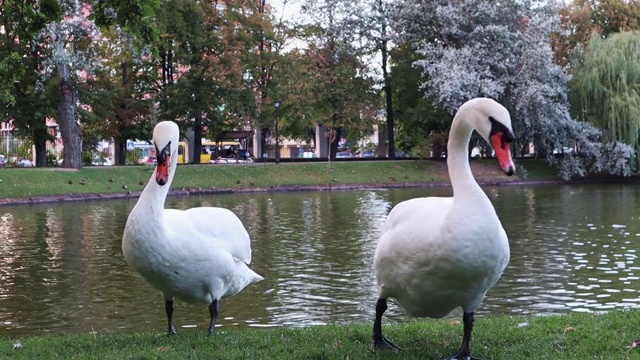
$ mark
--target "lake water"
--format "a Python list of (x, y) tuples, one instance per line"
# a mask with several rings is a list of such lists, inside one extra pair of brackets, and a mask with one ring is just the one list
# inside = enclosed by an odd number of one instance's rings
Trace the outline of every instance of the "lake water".
[[(418, 196), (450, 196), (451, 188), (419, 188), (415, 189), (377, 189), (350, 191), (271, 193), (169, 197), (166, 207), (220, 206), (232, 209), (243, 220), (253, 239), (253, 268), (267, 279), (221, 302), (219, 324), (222, 328), (249, 327), (301, 326), (354, 322), (372, 323), (376, 293), (372, 262), (379, 232), (386, 215), (395, 203)], [(125, 221), (136, 199), (0, 207), (0, 336), (10, 336), (99, 332), (165, 331), (164, 303), (160, 295), (129, 269), (121, 253), (121, 238)], [(486, 187), (509, 236), (512, 253), (511, 261), (502, 279), (490, 292), (478, 312), (479, 316), (498, 314), (548, 314), (636, 307), (640, 304), (640, 262), (637, 251), (640, 245), (640, 187), (632, 185), (555, 185)], [(205, 304), (187, 304), (177, 301), (174, 317), (178, 329), (195, 326), (204, 332), (208, 323), (208, 310)], [(408, 319), (398, 306), (391, 305), (384, 322), (402, 322)]]

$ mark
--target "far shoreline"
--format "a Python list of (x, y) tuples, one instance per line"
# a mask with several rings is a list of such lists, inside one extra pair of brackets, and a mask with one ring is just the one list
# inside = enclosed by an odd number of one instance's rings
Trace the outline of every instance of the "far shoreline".
[[(446, 162), (431, 160), (403, 160), (399, 161), (368, 161), (325, 163), (298, 163), (256, 166), (252, 163), (235, 166), (192, 165), (181, 167), (169, 190), (169, 196), (257, 193), (304, 191), (337, 191), (367, 189), (427, 188), (451, 186)], [(0, 206), (4, 206), (138, 198), (152, 175), (152, 168), (142, 166), (89, 167), (80, 169), (19, 168), (0, 170)], [(585, 177), (564, 180), (559, 177), (557, 170), (544, 161), (531, 160), (518, 164), (524, 170), (511, 177), (505, 176), (491, 159), (477, 159), (470, 164), (477, 182), (482, 186), (515, 186), (601, 184), (637, 184), (640, 179), (637, 175), (629, 177), (590, 174)]]
[[(321, 191), (338, 191), (372, 189), (424, 188), (443, 187), (451, 187), (449, 182), (432, 181), (434, 182), (413, 182), (391, 183), (357, 184), (300, 185), (287, 185), (267, 187), (241, 188), (176, 188), (170, 189), (168, 196), (214, 195), (219, 194), (252, 193)], [(103, 200), (134, 199), (139, 197), (142, 191), (126, 191), (128, 192), (104, 193), (75, 193), (46, 196), (35, 196), (0, 199), (0, 207), (6, 206), (53, 203), (58, 202), (77, 202)], [(582, 179), (566, 181), (560, 179), (550, 180), (539, 179), (535, 180), (520, 179), (516, 180), (478, 180), (479, 186), (516, 186), (523, 185), (530, 186), (543, 185), (615, 183), (626, 183), (632, 181), (620, 181), (628, 178), (609, 178), (605, 179)]]

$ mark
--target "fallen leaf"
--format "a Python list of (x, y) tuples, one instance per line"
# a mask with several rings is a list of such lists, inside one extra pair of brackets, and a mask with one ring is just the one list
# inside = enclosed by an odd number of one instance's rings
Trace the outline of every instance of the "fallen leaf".
[(640, 344), (640, 340), (636, 340), (631, 343), (632, 344), (626, 347), (628, 349), (632, 349), (636, 347)]
[(449, 325), (452, 326), (460, 325), (461, 323), (461, 321), (457, 320), (453, 320), (449, 322)]
[(576, 329), (574, 327), (568, 326), (566, 327), (565, 327), (564, 331), (565, 333), (570, 332), (574, 332)]

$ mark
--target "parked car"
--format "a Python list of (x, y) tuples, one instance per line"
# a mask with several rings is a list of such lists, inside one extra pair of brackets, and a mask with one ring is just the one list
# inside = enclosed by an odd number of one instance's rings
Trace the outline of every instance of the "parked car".
[(33, 163), (31, 160), (27, 159), (22, 159), (18, 161), (17, 160), (17, 165), (21, 167), (33, 167)]
[(348, 151), (343, 151), (341, 152), (337, 152), (336, 154), (336, 158), (351, 158), (353, 155)]
[(255, 158), (248, 150), (240, 149), (236, 151), (236, 152), (238, 160), (244, 160), (250, 162), (255, 161)]
[(97, 166), (111, 166), (112, 164), (110, 159), (108, 158), (101, 158), (103, 159), (98, 158), (94, 158), (92, 161), (92, 165)]

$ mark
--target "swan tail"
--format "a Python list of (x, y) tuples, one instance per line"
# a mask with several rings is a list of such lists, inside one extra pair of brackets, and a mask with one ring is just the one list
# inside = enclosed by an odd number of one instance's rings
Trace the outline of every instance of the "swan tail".
[(256, 273), (256, 272), (249, 268), (250, 273), (251, 271), (250, 283), (253, 283), (258, 282), (264, 280), (264, 277)]
[(249, 267), (249, 263), (236, 258), (236, 261), (238, 261), (239, 265), (243, 267), (245, 271), (244, 272), (244, 276), (247, 281), (247, 284), (258, 282), (262, 280), (264, 280), (264, 278)]
[(245, 266), (247, 270), (249, 279), (249, 284), (253, 284), (252, 283), (264, 280), (264, 278), (250, 268), (248, 263), (244, 263)]

